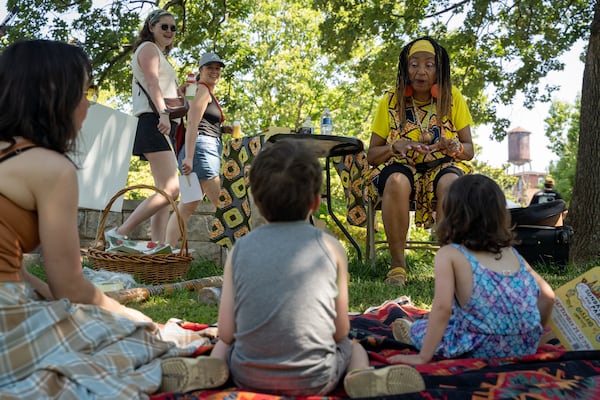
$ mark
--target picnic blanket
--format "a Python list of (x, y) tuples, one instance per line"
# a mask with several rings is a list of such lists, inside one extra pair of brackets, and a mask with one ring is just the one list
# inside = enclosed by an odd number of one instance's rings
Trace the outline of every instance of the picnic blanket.
[(45, 302), (29, 285), (22, 282), (4, 282), (0, 287), (0, 400), (41, 399), (146, 399), (159, 388), (161, 380), (161, 359), (169, 357), (186, 357), (192, 355), (207, 342), (203, 335), (189, 335), (190, 331), (168, 323), (156, 333), (154, 324), (133, 321), (96, 306), (72, 303), (65, 299)]
[[(435, 359), (430, 363), (415, 367), (423, 375), (427, 390), (417, 393), (386, 397), (386, 399), (527, 399), (600, 399), (600, 351), (567, 351), (554, 339), (539, 347), (537, 354), (521, 357), (482, 359)], [(427, 311), (414, 307), (405, 296), (369, 309), (362, 314), (351, 316), (351, 337), (359, 341), (368, 351), (371, 365), (378, 367), (389, 364), (388, 357), (400, 353), (413, 353), (416, 349), (394, 340), (390, 325), (397, 318), (419, 319), (427, 317)], [(198, 391), (186, 394), (178, 393), (165, 393), (152, 396), (152, 400), (198, 399), (225, 400), (282, 400), (291, 398), (253, 392), (229, 386), (219, 390)], [(346, 397), (341, 385), (329, 397), (312, 396), (294, 398), (298, 400), (338, 400)]]

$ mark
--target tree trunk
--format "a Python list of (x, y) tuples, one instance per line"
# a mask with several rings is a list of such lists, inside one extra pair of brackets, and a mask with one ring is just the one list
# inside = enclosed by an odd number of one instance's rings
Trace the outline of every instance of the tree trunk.
[(567, 222), (574, 228), (574, 235), (570, 247), (570, 259), (579, 265), (600, 260), (600, 94), (600, 0), (596, 1), (585, 65), (582, 88), (578, 156), (573, 194), (570, 203)]

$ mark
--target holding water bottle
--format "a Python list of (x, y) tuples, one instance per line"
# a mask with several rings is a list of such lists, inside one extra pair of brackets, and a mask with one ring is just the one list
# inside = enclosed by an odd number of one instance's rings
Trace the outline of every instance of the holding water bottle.
[(329, 110), (328, 107), (325, 107), (324, 110), (321, 120), (321, 134), (326, 135), (330, 135), (332, 132), (333, 128), (331, 115)]
[(185, 97), (190, 100), (194, 98), (196, 93), (197, 85), (195, 76), (193, 73), (189, 73), (186, 82), (187, 84), (185, 93)]

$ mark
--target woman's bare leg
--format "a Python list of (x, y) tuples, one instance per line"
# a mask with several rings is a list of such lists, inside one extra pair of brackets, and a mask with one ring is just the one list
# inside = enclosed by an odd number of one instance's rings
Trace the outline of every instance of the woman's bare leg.
[(410, 218), (409, 212), (410, 210), (410, 198), (411, 188), (410, 183), (407, 177), (400, 173), (395, 173), (390, 175), (386, 182), (382, 199), (382, 218), (389, 248), (391, 256), (392, 267), (406, 267), (405, 255), (404, 255)]
[(436, 196), (437, 200), (436, 211), (436, 226), (443, 217), (442, 204), (443, 198), (445, 194), (450, 186), (459, 176), (453, 173), (445, 173), (438, 181), (436, 187)]
[[(139, 224), (151, 217), (151, 238), (153, 241), (164, 242), (169, 214), (170, 209), (168, 200), (158, 193), (155, 193), (143, 201), (117, 230), (117, 233), (128, 236)], [(172, 151), (162, 151), (144, 154), (150, 164), (151, 170), (154, 180), (154, 185), (165, 192), (175, 200), (179, 195), (179, 186), (175, 161)]]
[(221, 183), (220, 178), (218, 175), (217, 177), (211, 178), (207, 180), (204, 180), (200, 182), (203, 191), (214, 206), (217, 207), (219, 206), (219, 199), (221, 188)]
[[(219, 201), (220, 189), (221, 191), (220, 180), (219, 176), (206, 180), (199, 181), (203, 192), (216, 207)], [(177, 216), (173, 213), (169, 219), (166, 231), (166, 242), (171, 244), (171, 245), (176, 247), (181, 237), (181, 232), (178, 225)], [(178, 209), (182, 218), (186, 224), (189, 219), (200, 203), (200, 201), (195, 201), (197, 202), (183, 203), (179, 202)]]
[[(181, 237), (181, 231), (179, 225), (178, 219), (176, 214), (172, 213), (168, 221), (166, 232), (166, 237), (165, 241), (170, 244), (176, 248)], [(187, 203), (184, 203), (180, 201), (178, 205), (178, 210), (184, 223), (184, 229), (187, 229), (187, 222), (190, 217), (194, 212), (200, 203), (200, 201), (195, 201)]]

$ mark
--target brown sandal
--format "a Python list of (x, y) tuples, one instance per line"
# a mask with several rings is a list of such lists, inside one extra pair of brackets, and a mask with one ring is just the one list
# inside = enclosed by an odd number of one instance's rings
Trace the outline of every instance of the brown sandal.
[(396, 267), (392, 267), (388, 272), (385, 282), (386, 284), (401, 287), (405, 286), (406, 280), (406, 271), (405, 267), (400, 266)]

